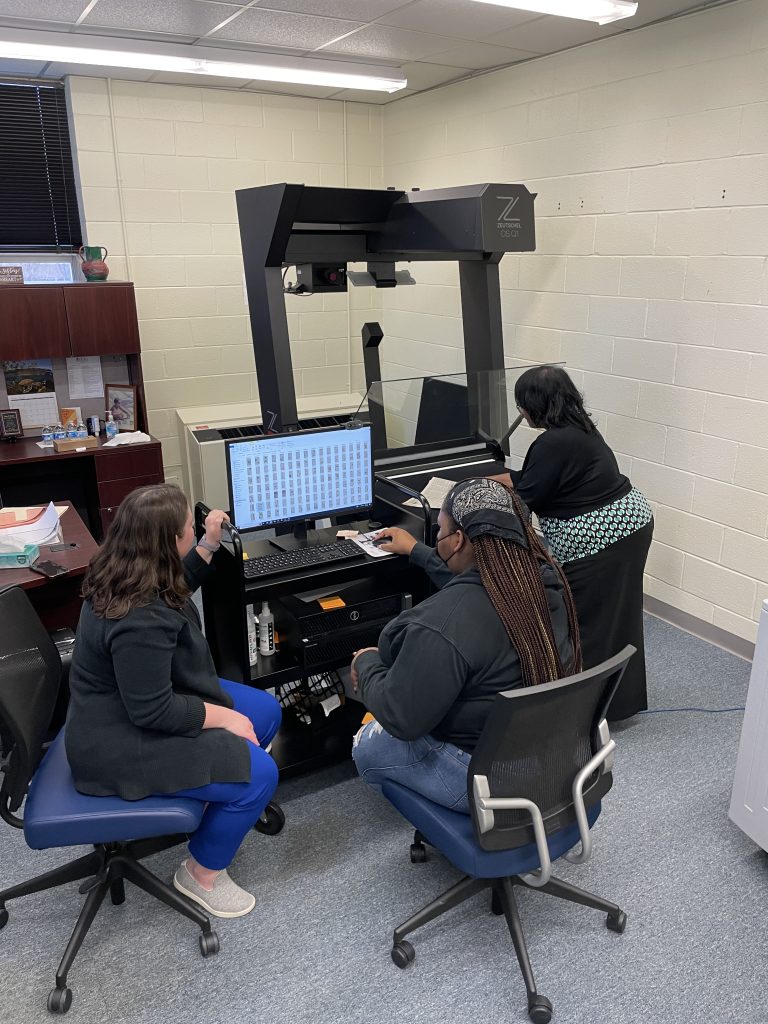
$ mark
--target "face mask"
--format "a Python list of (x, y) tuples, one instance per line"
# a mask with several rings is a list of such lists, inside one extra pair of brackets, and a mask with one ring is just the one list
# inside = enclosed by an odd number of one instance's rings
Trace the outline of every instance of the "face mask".
[(439, 542), (451, 536), (460, 530), (455, 530), (450, 532), (450, 533), (436, 539), (435, 546), (435, 550), (438, 556), (444, 563), (447, 567), (452, 558), (459, 552), (455, 550), (448, 558), (444, 558), (440, 555), (439, 548)]

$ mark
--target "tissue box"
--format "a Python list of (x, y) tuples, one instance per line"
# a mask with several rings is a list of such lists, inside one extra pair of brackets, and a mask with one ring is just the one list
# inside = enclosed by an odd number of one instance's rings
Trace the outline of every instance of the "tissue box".
[(10, 568), (14, 569), (23, 568), (27, 568), (33, 564), (39, 557), (39, 549), (37, 545), (33, 544), (25, 544), (23, 551), (9, 552), (0, 552), (0, 569), (5, 568)]

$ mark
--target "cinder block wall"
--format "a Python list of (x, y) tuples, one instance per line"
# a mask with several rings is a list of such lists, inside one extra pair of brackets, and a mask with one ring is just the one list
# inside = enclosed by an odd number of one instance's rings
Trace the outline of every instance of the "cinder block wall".
[[(754, 0), (724, 6), (393, 103), (384, 108), (384, 180), (389, 186), (430, 188), (479, 181), (523, 182), (536, 193), (537, 253), (501, 261), (506, 354), (540, 361), (565, 360), (623, 467), (656, 506), (656, 538), (648, 565), (647, 594), (743, 638), (754, 640), (760, 603), (768, 594), (768, 123), (768, 3)], [(464, 368), (455, 269), (434, 265), (413, 271), (425, 288), (396, 290), (385, 297), (388, 371), (445, 373)], [(517, 438), (521, 455), (534, 435), (529, 430)]]
[[(151, 431), (162, 440), (167, 479), (180, 480), (180, 456), (174, 410), (183, 406), (240, 402), (258, 398), (249, 322), (244, 296), (243, 271), (234, 190), (272, 182), (301, 182), (312, 185), (382, 187), (381, 108), (367, 105), (205, 88), (86, 78), (68, 79), (74, 128), (74, 145), (82, 189), (82, 213), (89, 243), (107, 246), (112, 279), (129, 279), (135, 283)], [(363, 386), (359, 324), (379, 317), (379, 298), (371, 288), (345, 294), (286, 298), (297, 395), (339, 392)]]

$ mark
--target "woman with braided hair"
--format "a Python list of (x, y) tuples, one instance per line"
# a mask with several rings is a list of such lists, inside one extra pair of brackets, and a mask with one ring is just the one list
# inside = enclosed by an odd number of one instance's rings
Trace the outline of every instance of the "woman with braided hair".
[(375, 717), (354, 738), (353, 757), (363, 780), (375, 789), (391, 779), (445, 806), (468, 814), (466, 773), (471, 756), (498, 692), (548, 682), (582, 669), (575, 610), (561, 567), (548, 554), (530, 526), (528, 510), (508, 487), (489, 479), (471, 479), (453, 486), (439, 514), (435, 549), (417, 542), (406, 531), (392, 527), (382, 531), (382, 549), (411, 557), (410, 562), (426, 570), (439, 592), (391, 621), (381, 633), (378, 647), (356, 652), (350, 671), (358, 696)]

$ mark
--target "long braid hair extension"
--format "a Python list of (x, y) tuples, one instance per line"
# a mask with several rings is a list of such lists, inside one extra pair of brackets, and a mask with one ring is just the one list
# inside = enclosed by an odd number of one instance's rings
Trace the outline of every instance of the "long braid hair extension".
[[(530, 686), (554, 680), (581, 671), (582, 661), (576, 610), (568, 583), (561, 567), (544, 547), (529, 521), (529, 514), (516, 494), (510, 492), (520, 521), (524, 526), (529, 545), (527, 549), (509, 540), (486, 534), (479, 536), (472, 542), (482, 583), (490, 598), (520, 659), (524, 684)], [(563, 666), (557, 649), (544, 586), (540, 574), (540, 563), (547, 563), (554, 568), (562, 584), (573, 654), (569, 665)]]

